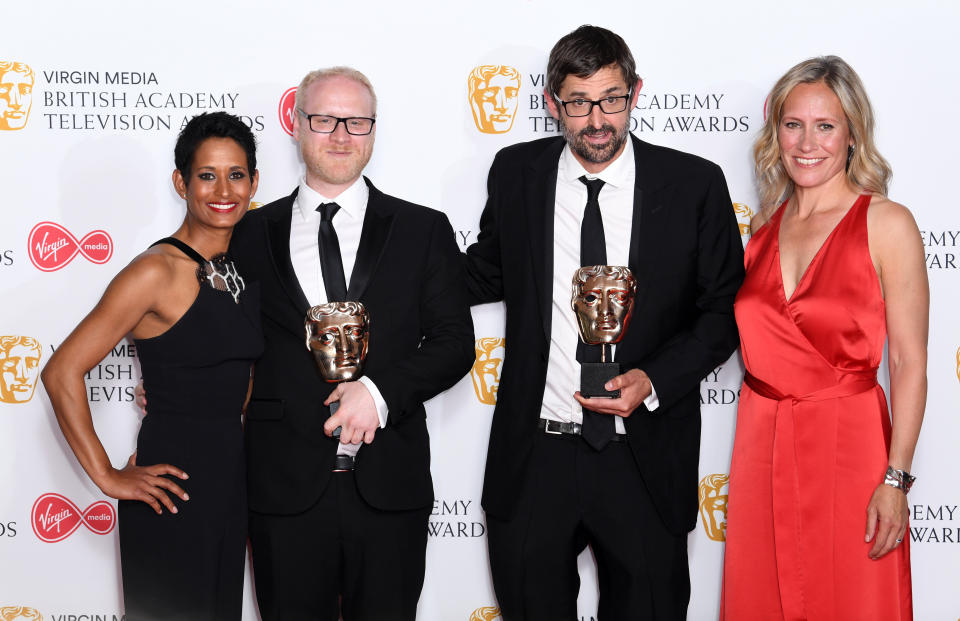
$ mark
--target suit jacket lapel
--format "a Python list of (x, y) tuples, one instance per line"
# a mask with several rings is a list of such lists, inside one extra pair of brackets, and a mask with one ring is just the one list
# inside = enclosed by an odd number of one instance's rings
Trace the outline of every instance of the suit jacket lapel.
[(526, 206), (529, 232), (528, 237), (532, 258), (534, 280), (538, 297), (545, 340), (548, 348), (551, 331), (552, 307), (554, 218), (559, 157), (565, 144), (564, 140), (558, 139), (555, 143), (550, 145), (540, 156), (528, 165), (524, 181), (524, 202)]
[(310, 305), (300, 285), (293, 268), (290, 253), (290, 241), (291, 221), (293, 205), (298, 190), (296, 188), (284, 204), (271, 217), (264, 220), (269, 255), (281, 286), (301, 315), (305, 316), (306, 312)]
[(657, 170), (657, 162), (648, 145), (632, 135), (635, 165), (634, 211), (633, 213), (629, 251), (629, 266), (638, 282), (634, 312), (646, 301), (645, 291), (650, 282), (650, 272), (656, 259), (657, 235), (664, 233), (655, 231), (649, 226), (651, 214), (661, 208), (658, 200), (660, 180)]
[(387, 213), (384, 209), (383, 194), (373, 186), (369, 179), (364, 178), (369, 190), (369, 195), (356, 258), (349, 282), (347, 296), (348, 300), (360, 300), (371, 280), (386, 246), (393, 220), (393, 214)]

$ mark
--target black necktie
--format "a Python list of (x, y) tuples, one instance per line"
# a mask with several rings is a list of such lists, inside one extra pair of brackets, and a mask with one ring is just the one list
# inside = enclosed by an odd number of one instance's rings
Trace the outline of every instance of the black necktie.
[[(581, 225), (580, 266), (606, 265), (606, 249), (602, 218), (598, 198), (601, 189), (605, 182), (600, 179), (589, 180), (586, 176), (582, 176), (578, 179), (587, 187), (588, 197)], [(577, 360), (581, 362), (601, 362), (601, 345), (586, 345), (578, 337)]]
[(581, 227), (581, 243), (580, 250), (581, 266), (606, 265), (606, 249), (602, 218), (598, 199), (601, 189), (605, 182), (600, 179), (589, 180), (585, 175), (578, 179), (587, 187), (588, 196)]
[(321, 204), (317, 209), (322, 218), (318, 234), (318, 242), (322, 273), (326, 294), (327, 302), (346, 302), (347, 290), (338, 238), (332, 223), (332, 219), (340, 207), (336, 202)]
[[(580, 252), (581, 266), (604, 265), (607, 263), (605, 238), (601, 213), (598, 199), (601, 189), (605, 182), (600, 179), (589, 180), (585, 175), (578, 179), (587, 186), (588, 197), (581, 226), (581, 239)], [(582, 436), (596, 450), (602, 450), (617, 432), (612, 415), (600, 414), (584, 408), (583, 415)], [(577, 337), (577, 361), (582, 362), (601, 362), (602, 345), (586, 345)]]

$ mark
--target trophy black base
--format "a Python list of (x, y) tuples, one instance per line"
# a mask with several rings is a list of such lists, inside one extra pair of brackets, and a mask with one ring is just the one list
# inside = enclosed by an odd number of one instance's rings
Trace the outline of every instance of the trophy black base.
[[(335, 401), (329, 404), (330, 417), (333, 416), (339, 407), (339, 401)], [(338, 426), (332, 433), (332, 437), (339, 438), (342, 428)]]
[(605, 383), (614, 377), (621, 374), (619, 363), (611, 362), (602, 362), (598, 363), (581, 363), (581, 385), (580, 392), (583, 397), (588, 398), (620, 398), (620, 390), (608, 391), (604, 388)]

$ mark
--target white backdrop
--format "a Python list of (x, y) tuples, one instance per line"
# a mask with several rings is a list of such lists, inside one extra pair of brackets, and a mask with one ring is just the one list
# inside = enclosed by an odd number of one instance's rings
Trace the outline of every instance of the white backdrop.
[[(809, 2), (790, 6), (747, 0), (720, 3), (658, 3), (501, 0), (464, 6), (433, 0), (404, 3), (249, 2), (85, 3), (49, 1), (4, 7), (0, 60), (26, 63), (34, 72), (32, 103), (23, 129), (0, 130), (0, 177), (3, 223), (0, 234), (0, 335), (33, 337), (40, 346), (38, 369), (98, 298), (110, 278), (149, 243), (174, 231), (185, 209), (170, 185), (173, 143), (184, 118), (205, 110), (224, 109), (247, 118), (258, 136), (261, 180), (257, 201), (267, 202), (290, 192), (301, 172), (295, 143), (283, 130), (278, 110), (283, 93), (313, 68), (347, 63), (367, 73), (379, 93), (377, 144), (367, 174), (384, 191), (447, 212), (463, 248), (476, 238), (488, 166), (498, 148), (554, 133), (540, 98), (548, 50), (557, 39), (585, 21), (609, 27), (624, 37), (633, 51), (645, 86), (635, 118), (639, 138), (706, 156), (722, 166), (743, 224), (756, 204), (749, 155), (750, 145), (762, 121), (764, 97), (776, 78), (795, 63), (814, 54), (838, 53), (861, 74), (877, 110), (879, 147), (895, 169), (891, 197), (912, 208), (924, 236), (932, 292), (928, 412), (913, 468), (919, 479), (910, 497), (915, 610), (921, 621), (960, 618), (960, 475), (952, 465), (960, 430), (960, 328), (957, 324), (960, 217), (953, 203), (953, 144), (960, 136), (950, 110), (960, 98), (956, 63), (960, 50), (955, 31), (960, 9), (951, 3)], [(19, 379), (8, 362), (1, 380), (28, 386), (0, 403), (0, 619), (3, 606), (29, 606), (48, 620), (122, 619), (117, 540), (108, 512), (81, 521), (75, 516), (105, 497), (84, 475), (61, 436), (41, 386), (30, 392), (32, 372)], [(428, 404), (436, 497), (419, 618), (428, 621), (499, 619), (488, 573), (480, 490), (492, 408), (469, 377)], [(131, 395), (139, 374), (133, 349), (123, 343), (87, 379), (94, 422), (115, 465), (121, 465), (133, 449), (139, 420)], [(704, 380), (701, 474), (708, 499), (722, 507), (742, 369), (736, 356)], [(521, 79), (513, 128), (499, 135), (479, 132), (468, 104), (467, 77), (480, 64), (516, 67)], [(720, 587), (723, 511), (707, 509), (690, 539), (692, 590), (689, 619), (716, 619)], [(477, 337), (503, 337), (503, 313), (499, 304), (473, 309)], [(596, 586), (591, 561), (583, 557), (579, 615), (586, 621), (596, 615)], [(7, 339), (4, 346), (36, 358), (29, 341)], [(65, 261), (78, 242), (99, 229), (92, 247)], [(243, 618), (258, 618), (249, 593)]]

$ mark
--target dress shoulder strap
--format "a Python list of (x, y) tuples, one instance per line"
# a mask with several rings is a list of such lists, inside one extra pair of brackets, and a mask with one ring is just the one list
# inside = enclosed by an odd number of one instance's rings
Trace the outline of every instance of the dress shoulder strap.
[(150, 247), (162, 244), (172, 245), (180, 250), (195, 261), (201, 266), (206, 266), (207, 260), (194, 249), (182, 241), (173, 237), (167, 237), (157, 241), (150, 245)]

